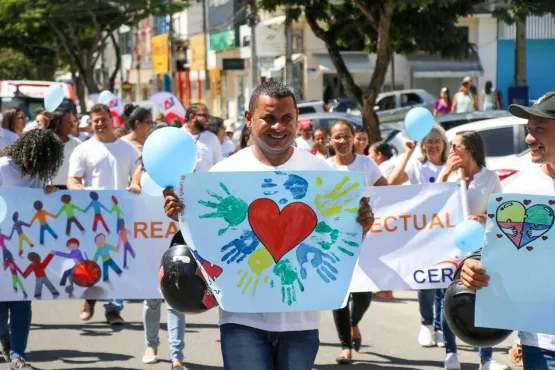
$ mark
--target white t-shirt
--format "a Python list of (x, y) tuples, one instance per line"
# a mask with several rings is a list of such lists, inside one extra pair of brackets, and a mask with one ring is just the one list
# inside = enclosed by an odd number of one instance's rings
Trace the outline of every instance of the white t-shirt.
[(418, 160), (414, 160), (411, 164), (410, 162), (405, 169), (405, 173), (406, 173), (411, 184), (421, 184), (436, 183), (438, 180), (438, 178), (445, 165), (437, 166), (427, 160), (423, 163)]
[(314, 145), (313, 142), (312, 138), (310, 138), (307, 140), (301, 137), (298, 137), (294, 140), (296, 141), (296, 145), (298, 148), (303, 149), (307, 151), (310, 151)]
[(68, 175), (70, 177), (82, 177), (84, 180), (84, 186), (89, 189), (110, 190), (125, 190), (138, 165), (140, 155), (136, 148), (131, 144), (125, 141), (118, 139), (111, 143), (102, 143), (94, 137), (75, 148), (71, 156)]
[[(256, 328), (261, 330), (281, 332), (286, 331), (294, 331), (313, 330), (318, 329), (320, 320), (320, 313), (316, 311), (306, 312), (268, 313), (235, 313), (224, 311), (220, 309), (220, 325), (227, 324), (237, 324)], [(295, 148), (293, 156), (283, 165), (276, 167), (264, 165), (257, 160), (252, 151), (252, 147), (247, 147), (212, 167), (211, 172), (267, 171), (292, 171), (296, 170), (319, 171), (330, 171), (334, 169), (325, 161), (301, 149)]]
[(499, 178), (495, 172), (484, 167), (476, 174), (474, 176), (468, 187), (467, 194), (470, 215), (479, 215), (487, 212), (488, 201), (491, 194), (501, 192), (501, 186)]
[[(532, 193), (536, 195), (546, 195), (551, 196), (555, 195), (555, 179), (551, 178), (541, 170), (541, 166), (534, 164), (523, 173), (518, 179), (504, 187), (503, 192), (506, 193), (515, 193), (528, 194)], [(551, 351), (555, 351), (555, 335), (542, 334), (526, 332), (520, 332), (521, 342), (524, 345), (542, 348)]]
[(228, 157), (230, 154), (235, 152), (235, 144), (229, 137), (225, 136), (223, 140), (223, 143), (221, 144), (222, 154), (223, 157)]
[(85, 142), (90, 136), (90, 134), (86, 132), (80, 131), (78, 137), (76, 138), (82, 142)]
[(192, 136), (197, 148), (197, 163), (195, 169), (196, 172), (208, 172), (210, 168), (223, 159), (222, 152), (222, 147), (217, 136), (213, 133), (209, 131), (204, 131), (199, 134)]
[(51, 183), (54, 185), (61, 185), (66, 186), (68, 178), (69, 168), (70, 159), (73, 152), (76, 148), (76, 147), (82, 143), (77, 139), (71, 136), (70, 136), (68, 142), (64, 143), (64, 157), (62, 165), (58, 171), (57, 175), (53, 178)]
[(0, 129), (0, 150), (3, 150), (8, 146), (14, 143), (19, 137), (18, 135), (8, 130), (1, 128)]
[(33, 179), (27, 175), (23, 176), (20, 167), (9, 157), (0, 157), (0, 186), (13, 187), (45, 188), (44, 187), (46, 183), (37, 179)]
[(395, 164), (390, 160), (386, 160), (379, 165), (379, 168), (385, 178), (388, 179), (391, 174), (395, 168)]
[(22, 131), (22, 135), (23, 134), (34, 129), (36, 129), (38, 128), (38, 124), (36, 120), (32, 121), (32, 122), (27, 124)]
[(379, 168), (372, 159), (368, 157), (363, 155), (355, 154), (355, 160), (351, 164), (347, 165), (339, 165), (334, 162), (332, 158), (330, 158), (326, 161), (334, 168), (341, 171), (346, 171), (363, 172), (365, 179), (365, 186), (373, 186), (383, 175)]

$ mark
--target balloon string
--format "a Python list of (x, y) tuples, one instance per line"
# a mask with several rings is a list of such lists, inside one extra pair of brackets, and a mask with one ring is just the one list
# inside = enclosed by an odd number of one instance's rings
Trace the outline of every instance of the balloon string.
[(469, 215), (468, 197), (466, 180), (465, 177), (465, 173), (463, 168), (459, 168), (458, 172), (460, 181), (461, 189), (461, 199), (463, 215), (464, 219), (468, 219)]

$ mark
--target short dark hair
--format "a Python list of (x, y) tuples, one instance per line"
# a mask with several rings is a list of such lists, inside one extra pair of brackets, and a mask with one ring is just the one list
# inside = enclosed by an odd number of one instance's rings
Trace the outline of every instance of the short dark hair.
[(38, 107), (34, 110), (33, 115), (36, 120), (36, 118), (37, 116), (45, 112), (45, 109), (42, 107)]
[(209, 123), (207, 130), (217, 135), (219, 130), (223, 127), (224, 122), (222, 118), (218, 117), (211, 117)]
[(59, 108), (54, 111), (52, 115), (52, 119), (48, 127), (48, 129), (52, 131), (57, 135), (59, 135), (59, 131), (61, 126), (62, 121), (66, 114), (71, 114), (71, 110), (64, 108)]
[(90, 113), (91, 116), (94, 113), (99, 113), (103, 111), (107, 113), (111, 116), (111, 112), (109, 107), (107, 105), (103, 104), (96, 104), (91, 108)]
[(202, 103), (194, 103), (190, 105), (186, 111), (186, 115), (185, 119), (188, 123), (189, 117), (192, 114), (196, 114), (198, 108), (202, 107), (206, 107), (206, 105)]
[(128, 130), (134, 130), (135, 128), (135, 121), (143, 122), (147, 118), (150, 113), (147, 109), (138, 106), (134, 106), (134, 109), (133, 109), (128, 117), (128, 120), (126, 125)]
[(280, 98), (292, 97), (296, 110), (297, 108), (297, 103), (296, 98), (294, 94), (286, 85), (278, 81), (272, 80), (263, 83), (254, 90), (250, 98), (248, 110), (252, 113), (256, 108), (258, 101), (259, 97), (263, 95), (268, 97), (282, 99)]
[(376, 153), (381, 153), (388, 161), (392, 156), (393, 158), (393, 151), (392, 146), (387, 143), (383, 142), (379, 141), (381, 142), (376, 142), (371, 145), (371, 149), (372, 147)]
[(485, 167), (486, 165), (486, 150), (485, 143), (483, 139), (480, 134), (476, 131), (462, 131), (455, 134), (461, 137), (463, 143), (467, 150), (480, 168)]

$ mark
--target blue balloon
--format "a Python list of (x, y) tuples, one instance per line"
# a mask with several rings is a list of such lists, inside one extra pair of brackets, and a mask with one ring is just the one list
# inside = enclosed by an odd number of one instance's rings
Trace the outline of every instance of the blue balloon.
[(434, 122), (434, 118), (431, 112), (427, 109), (423, 107), (415, 107), (410, 110), (406, 115), (404, 121), (405, 125), (405, 129), (407, 133), (411, 140), (416, 141), (420, 141), (430, 133), (433, 127)]
[(471, 220), (465, 220), (457, 225), (454, 230), (453, 236), (453, 240), (455, 244), (461, 251), (470, 253), (479, 250), (482, 246), (484, 242), (485, 234), (485, 229), (479, 222)]
[(180, 183), (181, 175), (193, 173), (197, 160), (197, 151), (195, 143), (192, 137), (189, 133), (182, 129), (171, 127), (167, 127), (153, 132), (147, 139), (143, 147), (143, 151), (142, 155), (144, 166), (154, 181), (163, 188), (178, 188)]
[(149, 195), (154, 196), (161, 196), (163, 192), (164, 188), (155, 183), (147, 172), (144, 172), (141, 177), (141, 191)]
[(48, 112), (54, 112), (60, 105), (63, 101), (64, 97), (64, 93), (63, 89), (61, 85), (56, 83), (51, 85), (47, 90), (45, 94), (44, 100), (44, 104), (45, 108)]
[(104, 90), (99, 94), (98, 101), (99, 104), (109, 105), (113, 95), (110, 91), (106, 90)]

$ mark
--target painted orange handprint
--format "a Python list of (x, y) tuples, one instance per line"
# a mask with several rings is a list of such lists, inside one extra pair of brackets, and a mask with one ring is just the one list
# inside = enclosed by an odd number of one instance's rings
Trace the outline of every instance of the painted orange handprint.
[[(358, 182), (351, 183), (347, 186), (350, 180), (349, 176), (345, 176), (329, 193), (322, 194), (319, 192), (315, 197), (314, 202), (317, 209), (318, 209), (322, 216), (329, 217), (341, 214), (342, 212), (357, 213), (359, 208), (353, 207), (349, 207), (349, 203), (358, 198), (359, 195), (351, 193), (356, 189), (360, 188), (360, 183)], [(323, 181), (320, 177), (316, 177), (316, 185), (318, 189), (323, 185)]]

